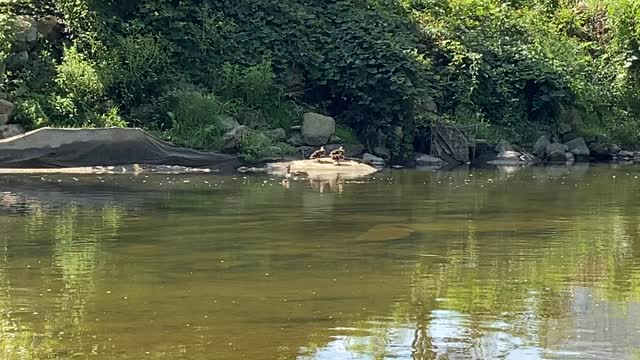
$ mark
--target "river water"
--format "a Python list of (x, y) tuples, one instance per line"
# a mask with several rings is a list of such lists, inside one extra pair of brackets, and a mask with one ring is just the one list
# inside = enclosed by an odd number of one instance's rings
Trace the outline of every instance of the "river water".
[(640, 359), (640, 167), (599, 167), (533, 168), (511, 173), (505, 170), (389, 171), (366, 179), (325, 182), (292, 181), (288, 184), (267, 177), (179, 176), (0, 176), (0, 359), (373, 359)]

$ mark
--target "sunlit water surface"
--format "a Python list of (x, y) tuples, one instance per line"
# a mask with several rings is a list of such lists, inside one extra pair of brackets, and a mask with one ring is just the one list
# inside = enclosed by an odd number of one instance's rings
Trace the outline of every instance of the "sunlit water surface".
[(640, 167), (533, 168), (513, 173), (491, 170), (460, 170), (451, 172), (403, 171), (384, 172), (368, 179), (327, 182), (290, 181), (260, 177), (182, 176), (18, 176), (0, 177), (0, 358), (5, 359), (376, 359), (640, 359)]

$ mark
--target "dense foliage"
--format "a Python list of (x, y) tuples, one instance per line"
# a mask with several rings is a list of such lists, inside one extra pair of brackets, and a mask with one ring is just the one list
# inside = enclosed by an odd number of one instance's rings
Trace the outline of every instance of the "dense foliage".
[[(351, 0), (329, 1), (292, 0), (106, 1), (80, 0), (11, 0), (0, 3), (0, 25), (9, 26), (14, 15), (57, 16), (64, 26), (61, 37), (41, 39), (31, 62), (21, 67), (9, 67), (3, 91), (18, 104), (18, 120), (28, 126), (99, 126), (122, 125), (141, 126), (157, 131), (179, 143), (202, 148), (220, 149), (224, 129), (220, 119), (232, 118), (262, 132), (245, 141), (244, 149), (257, 149), (269, 141), (271, 150), (283, 148), (275, 141), (264, 139), (268, 129), (299, 124), (303, 110), (313, 110), (335, 116), (345, 134), (353, 134), (368, 146), (387, 146), (398, 159), (411, 155), (416, 141), (431, 123), (454, 123), (479, 137), (529, 143), (542, 132), (557, 138), (579, 135), (632, 145), (640, 140), (640, 101), (638, 94), (640, 70), (640, 4), (633, 0), (395, 0)], [(0, 58), (11, 52), (9, 31), (0, 36)]]

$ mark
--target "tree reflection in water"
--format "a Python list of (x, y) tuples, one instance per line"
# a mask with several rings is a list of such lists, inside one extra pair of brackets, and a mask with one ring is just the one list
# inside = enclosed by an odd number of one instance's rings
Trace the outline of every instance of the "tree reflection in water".
[(525, 359), (586, 357), (630, 359), (640, 346), (640, 228), (638, 182), (635, 169), (592, 169), (542, 168), (517, 171), (387, 172), (362, 180), (340, 180), (323, 183), (292, 180), (288, 188), (281, 186), (281, 179), (212, 177), (115, 179), (70, 187), (74, 180), (62, 179), (63, 185), (12, 186), (0, 202), (0, 291), (1, 321), (0, 346), (6, 359), (36, 359), (105, 356), (113, 358), (151, 358), (234, 359), (243, 354), (250, 358), (315, 359), (434, 359), (485, 358)]

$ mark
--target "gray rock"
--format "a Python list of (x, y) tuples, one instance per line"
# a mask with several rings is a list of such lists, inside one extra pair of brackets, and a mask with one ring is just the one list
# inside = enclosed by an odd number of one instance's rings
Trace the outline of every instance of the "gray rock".
[(514, 150), (512, 146), (509, 142), (505, 140), (501, 140), (496, 146), (495, 150), (499, 153), (502, 153), (508, 151), (512, 151)]
[(0, 114), (0, 125), (4, 125), (8, 124), (10, 119), (8, 114)]
[(281, 128), (277, 128), (270, 131), (269, 132), (269, 137), (277, 141), (282, 141), (286, 140), (287, 136), (285, 129)]
[(12, 115), (15, 108), (15, 105), (12, 103), (6, 100), (0, 100), (0, 114), (5, 114), (9, 116), (9, 117)]
[(576, 158), (574, 154), (570, 152), (566, 152), (568, 153), (565, 153), (565, 162), (568, 163), (574, 163)]
[(28, 63), (29, 59), (29, 55), (28, 51), (27, 52), (26, 50), (15, 53), (7, 58), (6, 63), (7, 68), (11, 70), (14, 70), (20, 68)]
[(296, 148), (298, 153), (302, 159), (308, 159), (313, 152), (318, 149), (316, 147), (306, 146), (300, 146)]
[(306, 144), (314, 146), (326, 145), (330, 137), (335, 134), (335, 122), (333, 118), (315, 113), (305, 113), (304, 115), (302, 129), (302, 136)]
[(377, 156), (378, 156), (386, 160), (390, 159), (390, 156), (391, 154), (389, 149), (385, 147), (380, 146), (373, 148), (373, 153)]
[(293, 146), (300, 146), (304, 145), (304, 140), (301, 133), (297, 132), (295, 134), (294, 132), (288, 140), (287, 138), (287, 143)]
[(0, 128), (0, 139), (5, 139), (25, 133), (25, 132), (24, 128), (20, 125), (1, 125)]
[(622, 151), (621, 151), (617, 154), (619, 158), (622, 158), (626, 160), (632, 159), (634, 158), (636, 154), (633, 152), (624, 150)]
[(238, 150), (241, 142), (249, 133), (251, 130), (247, 126), (241, 125), (232, 130), (228, 132), (224, 135), (223, 140), (222, 151), (227, 152), (234, 152)]
[(344, 146), (345, 152), (346, 157), (349, 157), (353, 158), (361, 156), (365, 151), (365, 149), (364, 145), (360, 144), (346, 144), (342, 146)]
[(226, 116), (222, 116), (218, 119), (225, 132), (226, 131), (231, 131), (236, 128), (240, 126), (239, 122), (234, 119), (231, 117)]
[(368, 153), (365, 153), (362, 159), (364, 163), (371, 165), (375, 167), (384, 167), (386, 163), (384, 159), (380, 158)]
[(541, 136), (536, 142), (534, 145), (533, 150), (533, 154), (540, 158), (544, 158), (545, 153), (546, 149), (551, 143), (547, 137), (545, 136)]
[(445, 161), (437, 157), (432, 156), (427, 154), (417, 154), (415, 161), (415, 163), (417, 167), (434, 166), (443, 166), (447, 163)]
[(339, 137), (335, 135), (332, 135), (329, 139), (328, 143), (331, 144), (338, 144), (342, 143), (342, 139)]
[(14, 33), (14, 42), (19, 43), (28, 43), (33, 42), (37, 40), (38, 33), (36, 25), (36, 21), (32, 17), (26, 16), (18, 16), (13, 19), (11, 26)]
[(46, 37), (59, 25), (59, 19), (54, 16), (48, 15), (36, 20), (36, 28), (37, 32)]
[(558, 131), (559, 129), (560, 134), (563, 134), (562, 135), (570, 133), (573, 129), (571, 125), (566, 123), (561, 123), (559, 126)]
[(593, 158), (599, 161), (608, 161), (612, 159), (619, 151), (619, 147), (615, 145), (598, 142), (593, 142), (588, 145)]
[(565, 144), (571, 153), (575, 156), (575, 160), (582, 162), (589, 161), (591, 153), (583, 138), (579, 137), (570, 141)]
[(431, 145), (429, 153), (444, 160), (451, 165), (468, 163), (470, 160), (470, 151), (469, 136), (458, 128), (442, 125), (431, 126), (431, 138), (435, 141), (431, 141)]
[(562, 144), (558, 143), (553, 143), (548, 145), (545, 151), (545, 161), (553, 163), (562, 163), (566, 162), (566, 154), (568, 151), (568, 147)]

